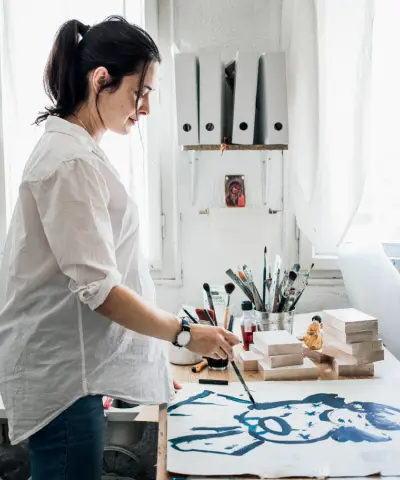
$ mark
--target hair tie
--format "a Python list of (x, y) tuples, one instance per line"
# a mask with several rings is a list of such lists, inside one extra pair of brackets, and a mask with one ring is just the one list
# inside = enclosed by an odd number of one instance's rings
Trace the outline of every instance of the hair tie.
[(81, 22), (77, 21), (78, 33), (83, 37), (91, 27), (89, 26), (91, 25), (86, 25)]

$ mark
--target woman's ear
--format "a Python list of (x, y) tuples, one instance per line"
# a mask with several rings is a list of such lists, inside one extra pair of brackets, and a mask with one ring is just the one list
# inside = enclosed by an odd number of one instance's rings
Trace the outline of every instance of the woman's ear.
[(91, 85), (95, 93), (97, 94), (109, 83), (111, 78), (109, 74), (107, 69), (104, 67), (98, 67), (92, 72), (91, 79)]

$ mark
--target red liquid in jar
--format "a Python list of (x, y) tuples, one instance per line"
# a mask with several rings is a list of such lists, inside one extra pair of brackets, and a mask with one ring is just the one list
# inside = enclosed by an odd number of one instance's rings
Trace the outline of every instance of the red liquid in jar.
[(243, 342), (243, 346), (244, 350), (248, 351), (249, 349), (249, 345), (253, 343), (253, 334), (256, 330), (256, 326), (254, 325), (246, 325), (246, 326), (242, 324), (241, 327)]

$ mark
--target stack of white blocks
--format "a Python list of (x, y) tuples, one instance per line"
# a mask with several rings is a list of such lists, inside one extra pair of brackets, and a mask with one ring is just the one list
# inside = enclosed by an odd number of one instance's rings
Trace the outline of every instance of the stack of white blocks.
[(380, 361), (384, 359), (383, 341), (379, 339), (378, 322), (376, 318), (354, 309), (348, 309), (328, 310), (323, 312), (323, 346), (322, 351), (333, 358), (333, 365), (338, 375), (359, 375), (366, 376), (374, 374), (374, 362)]
[(302, 342), (288, 332), (284, 331), (277, 331), (255, 332), (253, 336), (254, 340), (254, 344), (250, 345), (250, 352), (241, 351), (239, 357), (243, 370), (258, 370), (262, 375), (265, 380), (289, 380), (312, 379), (318, 378), (318, 369), (310, 359), (304, 357), (302, 351)]

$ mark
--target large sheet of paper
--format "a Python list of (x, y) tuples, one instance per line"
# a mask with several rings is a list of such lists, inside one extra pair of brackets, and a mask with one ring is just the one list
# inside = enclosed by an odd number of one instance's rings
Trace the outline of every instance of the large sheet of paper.
[(378, 474), (387, 476), (400, 474), (400, 381), (360, 380), (338, 381), (284, 382), (256, 382), (248, 384), (257, 403), (251, 405), (239, 382), (232, 383), (228, 386), (206, 386), (197, 384), (187, 384), (168, 407), (168, 436), (167, 471), (179, 474), (212, 476), (252, 474), (262, 477), (279, 477), (300, 476), (319, 477), (328, 476), (345, 477)]

